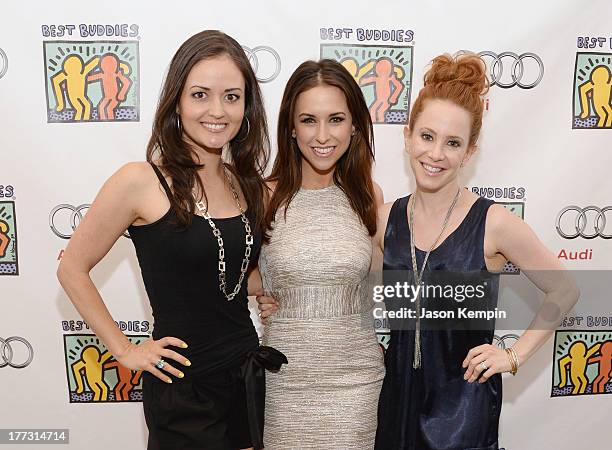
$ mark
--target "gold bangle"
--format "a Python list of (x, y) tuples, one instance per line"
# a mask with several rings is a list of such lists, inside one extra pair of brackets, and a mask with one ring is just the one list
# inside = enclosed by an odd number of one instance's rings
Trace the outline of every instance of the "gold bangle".
[(512, 357), (512, 361), (514, 361), (514, 371), (513, 375), (517, 375), (516, 374), (518, 371), (518, 363), (515, 357), (515, 353), (513, 351), (511, 347), (510, 350), (510, 354)]
[(514, 352), (512, 348), (506, 348), (505, 351), (508, 357), (511, 367), (510, 373), (514, 376), (517, 372), (518, 368), (517, 361), (515, 358), (515, 356)]
[(510, 373), (513, 373), (514, 375), (514, 362), (510, 353), (509, 349), (504, 349), (510, 364)]
[(510, 350), (512, 354), (515, 361), (516, 371), (518, 371), (520, 364), (517, 352), (516, 351), (513, 347), (510, 347)]

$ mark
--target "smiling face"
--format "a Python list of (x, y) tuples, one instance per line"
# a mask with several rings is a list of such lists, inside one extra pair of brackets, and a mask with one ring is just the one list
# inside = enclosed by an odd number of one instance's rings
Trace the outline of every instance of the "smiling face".
[(418, 188), (427, 192), (434, 192), (447, 185), (456, 181), (460, 167), (469, 159), (475, 148), (469, 146), (469, 140), (472, 118), (469, 112), (463, 108), (448, 100), (433, 99), (426, 101), (423, 109), (410, 130), (407, 126), (404, 130), (406, 148), (410, 156), (410, 163), (413, 170)]
[(245, 80), (237, 65), (226, 55), (201, 60), (191, 69), (184, 84), (179, 101), (177, 112), (180, 116), (183, 132), (183, 139), (187, 142), (208, 151), (219, 150), (237, 135), (243, 122), (245, 106)]
[(354, 129), (350, 112), (344, 94), (339, 88), (327, 85), (319, 85), (303, 92), (297, 97), (294, 113), (294, 130), (293, 135), (302, 154), (302, 179), (312, 176), (331, 175), (337, 162), (348, 149)]

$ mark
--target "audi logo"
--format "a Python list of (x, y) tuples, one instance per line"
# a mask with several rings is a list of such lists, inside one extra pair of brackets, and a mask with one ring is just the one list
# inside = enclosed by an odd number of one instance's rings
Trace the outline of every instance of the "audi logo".
[(0, 80), (7, 73), (8, 67), (8, 58), (5, 52), (0, 48)]
[(515, 334), (507, 334), (502, 336), (494, 335), (493, 344), (496, 345), (502, 349), (510, 348), (520, 337), (519, 335)]
[[(76, 206), (68, 204), (60, 204), (52, 209), (49, 216), (49, 225), (53, 233), (58, 237), (64, 239), (70, 239), (84, 215), (86, 210), (90, 208), (91, 204), (83, 204)], [(128, 238), (130, 237), (126, 230), (122, 235)]]
[[(249, 60), (258, 81), (262, 83), (267, 83), (272, 81), (280, 74), (281, 68), (281, 59), (279, 54), (272, 48), (268, 46), (257, 46), (253, 48), (242, 46)], [(262, 74), (259, 73), (261, 68), (265, 66)], [(261, 62), (258, 56), (258, 52), (262, 58)], [(268, 54), (264, 59), (263, 54)]]
[(606, 219), (606, 213), (612, 210), (612, 206), (608, 206), (601, 208), (594, 206), (588, 206), (584, 208), (576, 206), (567, 206), (560, 211), (556, 220), (556, 229), (559, 235), (566, 239), (572, 239), (580, 237), (587, 239), (592, 239), (598, 236), (605, 239), (612, 239), (612, 234), (605, 234), (607, 220)]
[[(0, 338), (0, 368), (3, 368), (7, 366), (14, 368), (25, 368), (33, 361), (34, 355), (34, 351), (32, 346), (24, 337), (13, 336), (5, 339)], [(12, 345), (13, 342), (18, 342), (24, 345), (28, 355), (24, 362), (15, 362), (14, 360), (15, 350)]]
[[(544, 65), (540, 57), (534, 53), (524, 53), (520, 55), (512, 52), (505, 52), (498, 54), (491, 51), (483, 51), (477, 54), (483, 59), (489, 70), (489, 81), (491, 86), (497, 85), (502, 88), (511, 88), (515, 86), (525, 89), (531, 89), (538, 85), (544, 76)], [(530, 59), (535, 61), (538, 67), (537, 70), (527, 70), (524, 62)], [(509, 81), (507, 75), (505, 78), (503, 73), (509, 73), (511, 81)], [(503, 70), (510, 68), (506, 72)], [(504, 64), (511, 64), (509, 66)]]

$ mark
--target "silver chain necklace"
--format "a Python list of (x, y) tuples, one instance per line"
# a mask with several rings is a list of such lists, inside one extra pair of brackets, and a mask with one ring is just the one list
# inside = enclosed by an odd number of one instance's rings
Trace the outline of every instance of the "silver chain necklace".
[[(414, 210), (416, 199), (416, 194), (411, 196), (410, 200), (409, 217), (410, 241), (412, 264), (414, 280), (416, 287), (420, 286), (422, 281), (424, 271), (431, 253), (438, 243), (446, 228), (453, 210), (459, 198), (461, 191), (460, 187), (458, 190), (447, 212), (440, 232), (434, 243), (430, 247), (426, 254), (420, 272), (417, 265), (416, 254), (414, 224)], [(421, 325), (420, 321), (421, 309), (421, 290), (419, 289), (416, 296), (416, 313), (417, 317), (415, 331), (415, 346), (413, 362), (413, 368), (418, 370), (421, 366)]]
[(240, 203), (238, 195), (226, 166), (222, 162), (224, 174), (227, 179), (234, 198), (240, 213), (241, 219), (244, 225), (246, 236), (245, 242), (246, 242), (245, 254), (242, 262), (239, 279), (233, 291), (229, 295), (226, 291), (226, 270), (224, 245), (220, 230), (216, 226), (208, 212), (207, 206), (202, 200), (198, 201), (195, 192), (192, 192), (199, 215), (208, 221), (214, 235), (217, 239), (219, 249), (218, 266), (220, 283), (219, 288), (229, 302), (233, 300), (241, 288), (246, 273), (248, 269), (251, 252), (251, 247), (253, 243), (253, 236), (251, 230), (250, 223)]

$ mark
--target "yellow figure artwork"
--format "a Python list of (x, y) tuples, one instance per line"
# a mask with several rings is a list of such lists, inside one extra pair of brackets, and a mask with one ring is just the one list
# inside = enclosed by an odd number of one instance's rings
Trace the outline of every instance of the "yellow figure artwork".
[(591, 115), (591, 111), (589, 101), (589, 96), (592, 102), (594, 111), (592, 112), (598, 117), (597, 127), (612, 127), (612, 76), (608, 67), (603, 64), (594, 68), (591, 73), (589, 80), (579, 86), (579, 91), (581, 110), (580, 119), (586, 119)]
[(353, 58), (347, 58), (341, 61), (341, 63), (345, 68), (353, 77), (358, 85), (361, 78), (374, 67), (375, 60), (371, 60), (363, 64), (363, 66), (359, 67), (357, 60)]
[(558, 387), (562, 390), (567, 384), (567, 371), (569, 368), (570, 376), (570, 380), (573, 387), (571, 394), (573, 395), (585, 393), (589, 381), (586, 375), (587, 363), (589, 359), (599, 350), (601, 343), (595, 343), (588, 351), (585, 342), (577, 341), (571, 345), (567, 355), (559, 360), (559, 365), (560, 383)]
[(56, 111), (61, 113), (65, 108), (65, 101), (62, 87), (62, 83), (64, 83), (67, 100), (75, 110), (74, 120), (79, 121), (90, 120), (92, 107), (91, 103), (86, 95), (87, 75), (99, 64), (100, 56), (93, 57), (85, 64), (79, 55), (70, 55), (64, 60), (61, 71), (54, 75), (51, 80), (57, 104)]
[(93, 393), (93, 402), (106, 401), (108, 398), (109, 388), (103, 380), (103, 366), (113, 355), (107, 351), (101, 354), (99, 349), (91, 345), (84, 348), (81, 354), (81, 359), (72, 364), (73, 375), (77, 386), (76, 394), (82, 394), (84, 391), (83, 377)]

